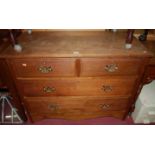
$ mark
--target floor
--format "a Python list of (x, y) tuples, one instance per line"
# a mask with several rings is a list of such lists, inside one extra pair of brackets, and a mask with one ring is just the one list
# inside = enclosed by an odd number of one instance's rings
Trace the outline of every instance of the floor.
[(103, 118), (91, 119), (87, 120), (75, 121), (65, 120), (61, 119), (63, 120), (55, 119), (50, 119), (39, 121), (33, 124), (36, 125), (130, 125), (134, 124), (131, 118), (127, 118), (126, 120), (121, 120), (109, 117), (105, 117), (107, 118)]

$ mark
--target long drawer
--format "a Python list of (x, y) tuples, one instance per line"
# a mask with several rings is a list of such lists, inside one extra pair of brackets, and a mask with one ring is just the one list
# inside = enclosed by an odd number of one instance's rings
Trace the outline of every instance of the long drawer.
[(80, 61), (81, 67), (80, 77), (81, 76), (96, 76), (113, 75), (135, 75), (139, 74), (141, 66), (142, 61), (139, 59), (134, 58), (130, 59), (122, 58), (87, 58), (81, 58), (81, 63)]
[(89, 111), (93, 112), (98, 111), (106, 111), (121, 110), (125, 110), (127, 107), (129, 103), (129, 98), (112, 98), (94, 97), (49, 97), (51, 98), (47, 97), (38, 98), (34, 97), (36, 98), (31, 98), (25, 99), (28, 107), (29, 109), (32, 113), (61, 113), (70, 112), (70, 113), (78, 111), (83, 112)]
[(16, 77), (53, 77), (58, 76), (56, 77), (71, 76), (76, 76), (75, 61), (75, 59), (73, 58), (36, 58), (32, 58), (28, 59), (14, 59), (8, 62), (10, 63)]
[(122, 111), (126, 111), (127, 108), (129, 104), (129, 98), (116, 98), (110, 99), (112, 98), (94, 97), (53, 97), (49, 98), (27, 98), (25, 102), (28, 109), (31, 115), (47, 116), (50, 118), (71, 118), (69, 117), (76, 119), (83, 117), (100, 116), (110, 116), (114, 114), (120, 113)]
[(40, 96), (130, 96), (132, 93), (134, 86), (136, 82), (136, 78), (135, 77), (117, 78), (118, 77), (113, 78), (109, 77), (110, 78), (66, 78), (38, 79), (20, 79), (17, 81), (18, 87), (23, 96), (31, 97)]

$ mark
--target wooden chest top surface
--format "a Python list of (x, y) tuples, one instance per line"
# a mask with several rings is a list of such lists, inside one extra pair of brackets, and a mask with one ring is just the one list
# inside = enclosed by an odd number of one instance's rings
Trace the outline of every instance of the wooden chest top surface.
[(107, 31), (95, 30), (75, 30), (77, 31), (69, 30), (55, 30), (47, 32), (41, 31), (34, 31), (30, 36), (27, 32), (23, 32), (23, 34), (18, 39), (23, 48), (22, 52), (18, 52), (14, 51), (12, 47), (10, 46), (5, 50), (0, 52), (0, 57), (55, 57), (95, 57), (116, 56), (132, 56), (149, 57), (153, 55), (138, 41), (138, 40), (134, 38), (133, 43), (133, 45), (131, 49), (126, 49), (125, 46), (125, 41), (126, 33), (120, 32), (115, 32), (117, 33)]

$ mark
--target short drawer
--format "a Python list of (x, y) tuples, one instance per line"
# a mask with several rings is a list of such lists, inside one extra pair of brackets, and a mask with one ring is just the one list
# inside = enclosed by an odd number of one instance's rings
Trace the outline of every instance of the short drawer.
[(129, 103), (129, 99), (127, 98), (119, 98), (107, 99), (100, 97), (55, 97), (51, 98), (32, 98), (26, 99), (26, 104), (28, 111), (29, 109), (30, 114), (36, 115), (40, 114), (41, 115), (45, 114), (46, 115), (52, 116), (56, 118), (70, 117), (72, 114), (73, 116), (82, 117), (78, 115), (80, 115), (84, 116), (89, 115), (95, 116), (100, 115), (111, 115), (117, 111), (127, 110), (128, 105)]
[(130, 96), (132, 93), (134, 86), (136, 82), (136, 78), (134, 77), (122, 78), (118, 78), (114, 77), (116, 78), (62, 78), (42, 79), (24, 80), (22, 79), (18, 80), (17, 84), (19, 89), (23, 96), (31, 97), (40, 96)]
[(131, 59), (124, 58), (120, 59), (110, 58), (82, 58), (81, 61), (81, 69), (80, 76), (96, 76), (113, 75), (135, 75), (139, 74), (141, 66), (141, 61), (138, 59), (131, 58)]
[(32, 58), (28, 59), (14, 59), (9, 62), (10, 63), (14, 73), (16, 77), (44, 77), (69, 76), (76, 76), (75, 63), (75, 59), (73, 58)]

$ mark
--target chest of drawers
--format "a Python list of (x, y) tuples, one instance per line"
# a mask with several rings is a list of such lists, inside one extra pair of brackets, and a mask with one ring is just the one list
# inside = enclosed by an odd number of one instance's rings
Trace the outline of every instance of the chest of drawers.
[(141, 89), (144, 73), (150, 58), (152, 55), (136, 40), (134, 40), (133, 48), (127, 50), (124, 46), (124, 34), (99, 31), (55, 31), (51, 32), (35, 32), (31, 35), (25, 34), (21, 36), (20, 41), (23, 46), (23, 51), (19, 53), (12, 51), (11, 47), (1, 53), (1, 59), (5, 62), (13, 80), (13, 84), (18, 94), (19, 99), (25, 107), (26, 111), (33, 121), (44, 119), (54, 118), (71, 119), (76, 120), (103, 117), (114, 117), (122, 119), (126, 117), (131, 110), (137, 96)]

